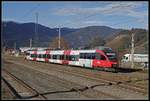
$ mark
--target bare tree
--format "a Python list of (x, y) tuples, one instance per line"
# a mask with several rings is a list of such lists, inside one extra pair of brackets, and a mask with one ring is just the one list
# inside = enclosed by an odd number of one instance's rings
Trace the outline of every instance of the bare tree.
[(96, 36), (92, 38), (89, 43), (89, 47), (93, 48), (97, 46), (104, 46), (105, 44), (105, 40), (103, 39), (99, 36)]
[[(60, 39), (60, 49), (69, 49), (69, 44), (62, 36)], [(54, 49), (58, 49), (58, 43), (59, 37), (55, 37), (50, 44), (49, 47)]]

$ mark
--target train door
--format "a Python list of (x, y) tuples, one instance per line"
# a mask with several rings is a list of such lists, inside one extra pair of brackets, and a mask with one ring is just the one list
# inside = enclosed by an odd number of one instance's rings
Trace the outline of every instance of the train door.
[(100, 53), (96, 53), (96, 56), (94, 60), (93, 61), (93, 67), (102, 67), (103, 68), (107, 67), (111, 67), (111, 66), (108, 60), (105, 55)]
[(50, 50), (46, 50), (45, 54), (44, 55), (45, 62), (50, 62)]
[(80, 53), (80, 57), (79, 62), (80, 66), (85, 67), (90, 67), (91, 69), (92, 65), (92, 60), (90, 54), (91, 53)]
[[(36, 61), (37, 60), (37, 51), (34, 51), (33, 54), (30, 55), (34, 58), (31, 60)], [(33, 55), (33, 56), (32, 55)]]
[(106, 59), (106, 57), (105, 56), (100, 54), (100, 58), (101, 66), (104, 67), (108, 67), (109, 63)]
[(69, 61), (69, 65), (80, 66), (79, 63), (79, 51), (71, 51), (70, 55), (71, 57), (71, 61)]
[(71, 50), (66, 50), (63, 52), (64, 58), (62, 61), (62, 64), (68, 65), (70, 60), (71, 60), (70, 54), (71, 52)]

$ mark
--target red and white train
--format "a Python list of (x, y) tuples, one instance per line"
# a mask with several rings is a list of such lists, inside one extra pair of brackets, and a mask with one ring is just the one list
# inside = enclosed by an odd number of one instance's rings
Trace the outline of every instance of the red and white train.
[(118, 67), (118, 63), (116, 54), (111, 48), (107, 47), (103, 47), (102, 49), (84, 50), (42, 50), (28, 51), (26, 58), (27, 60), (38, 61), (54, 63), (69, 65), (75, 66), (86, 67), (92, 68), (109, 69), (113, 70), (116, 69)]

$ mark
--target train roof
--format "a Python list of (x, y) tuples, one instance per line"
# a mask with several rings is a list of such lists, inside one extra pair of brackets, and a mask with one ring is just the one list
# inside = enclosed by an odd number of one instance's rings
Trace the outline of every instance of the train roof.
[[(103, 46), (100, 46), (96, 47), (92, 49), (74, 49), (76, 50), (72, 49), (67, 49), (73, 51), (87, 52), (94, 52), (96, 50), (102, 50), (107, 53), (110, 53), (115, 52), (109, 47)], [(59, 48), (59, 50), (45, 49), (43, 50), (29, 50), (32, 51), (54, 51), (52, 52), (56, 51), (60, 52), (61, 51), (66, 51), (64, 50), (60, 50)]]
[[(134, 54), (134, 56), (148, 56), (148, 54)], [(128, 56), (132, 54), (126, 54), (123, 56)]]
[(107, 49), (112, 49), (110, 47), (102, 46), (98, 46), (93, 49), (98, 49), (102, 50)]

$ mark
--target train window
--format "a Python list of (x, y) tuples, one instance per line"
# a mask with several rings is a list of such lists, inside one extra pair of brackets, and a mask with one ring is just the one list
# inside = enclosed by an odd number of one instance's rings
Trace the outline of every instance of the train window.
[(71, 56), (69, 54), (69, 61), (71, 61)]
[(61, 60), (61, 55), (57, 55), (57, 59)]
[(32, 59), (33, 58), (36, 58), (38, 56), (35, 54), (31, 54)]
[(64, 60), (64, 55), (62, 55), (62, 60)]
[(44, 54), (41, 54), (41, 58), (44, 58)]
[(43, 58), (43, 54), (41, 54), (41, 58)]
[(71, 55), (71, 61), (76, 61), (76, 56), (75, 55)]
[(59, 55), (59, 60), (62, 60), (62, 55)]
[(91, 53), (91, 59), (95, 59), (96, 58), (96, 54), (95, 53)]
[(69, 54), (69, 61), (71, 61), (71, 56)]
[(41, 57), (39, 53), (37, 56), (39, 59)]
[(60, 55), (53, 55), (53, 59), (60, 59)]
[(57, 59), (57, 55), (53, 55), (53, 59)]
[(71, 56), (67, 55), (65, 55), (65, 60), (71, 60)]
[(46, 58), (46, 54), (45, 55), (44, 53), (43, 58)]
[(54, 55), (54, 59), (57, 59), (57, 55)]
[(75, 61), (75, 56), (73, 55), (71, 55), (71, 61)]
[(42, 58), (42, 54), (39, 54), (38, 57), (41, 58)]
[(83, 58), (86, 59), (87, 57), (87, 53), (84, 53)]
[(67, 60), (67, 55), (64, 55), (64, 60)]
[(92, 59), (92, 53), (87, 53), (86, 58), (88, 59)]
[(99, 53), (96, 53), (95, 55), (95, 59), (96, 59), (100, 60), (101, 58)]
[(58, 59), (60, 57), (57, 55), (55, 55), (55, 59)]
[(64, 59), (64, 55), (60, 55), (60, 59), (63, 60)]
[(72, 55), (71, 57), (71, 61), (78, 61), (79, 57), (79, 55)]
[(70, 59), (69, 58), (67, 54), (66, 56), (66, 60)]
[(56, 55), (57, 58), (55, 58), (59, 60), (60, 59), (60, 55)]
[(63, 59), (66, 60), (66, 55), (63, 55)]
[(66, 60), (71, 60), (71, 56), (67, 55), (66, 56)]
[(80, 58), (85, 59), (95, 59), (96, 58), (96, 54), (94, 53), (80, 53)]
[(31, 54), (31, 56), (32, 58), (34, 54)]
[(101, 60), (106, 60), (105, 56), (103, 55), (101, 55)]
[(50, 59), (51, 57), (51, 55), (50, 54), (46, 54), (46, 58)]
[(63, 54), (62, 59), (65, 60), (66, 58), (65, 54), (64, 56)]
[(80, 57), (82, 60), (83, 56), (83, 53), (80, 53)]
[(78, 61), (79, 59), (79, 55), (75, 55), (75, 60)]

